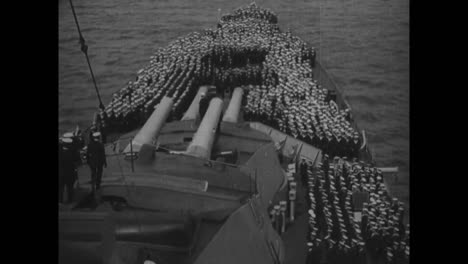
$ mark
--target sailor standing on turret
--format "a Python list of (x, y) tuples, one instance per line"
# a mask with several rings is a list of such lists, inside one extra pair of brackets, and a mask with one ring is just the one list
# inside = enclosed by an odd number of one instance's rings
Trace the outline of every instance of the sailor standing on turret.
[(107, 167), (106, 157), (105, 154), (104, 145), (100, 141), (100, 136), (101, 136), (100, 132), (96, 132), (92, 134), (92, 139), (89, 143), (87, 147), (87, 151), (86, 155), (87, 157), (87, 162), (91, 169), (92, 189), (93, 193), (96, 190), (100, 189), (103, 167)]

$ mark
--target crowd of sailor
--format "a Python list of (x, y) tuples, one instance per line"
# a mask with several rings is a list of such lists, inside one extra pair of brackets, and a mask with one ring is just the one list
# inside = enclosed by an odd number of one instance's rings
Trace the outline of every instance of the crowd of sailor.
[[(228, 89), (235, 85), (253, 83), (261, 83), (261, 67), (241, 68), (251, 65), (258, 65), (265, 59), (269, 45), (269, 37), (279, 33), (277, 26), (260, 19), (263, 15), (271, 13), (255, 7), (250, 7), (248, 12), (260, 14), (244, 20), (231, 19), (226, 15), (220, 22), (217, 29), (207, 29), (202, 32), (195, 32), (171, 42), (168, 47), (159, 49), (151, 58), (150, 65), (139, 71), (135, 81), (131, 81), (122, 89), (114, 94), (110, 103), (100, 114), (102, 120), (107, 120), (107, 128), (112, 131), (131, 130), (142, 124), (153, 111), (155, 107), (164, 96), (172, 97), (174, 101), (173, 111), (170, 119), (177, 119), (181, 117), (196, 94), (198, 86), (208, 84), (214, 84)], [(226, 72), (226, 68), (236, 68), (240, 69)]]
[(359, 136), (350, 123), (349, 110), (340, 110), (335, 102), (331, 100), (328, 91), (312, 80), (315, 57), (315, 50), (307, 45), (306, 42), (288, 32), (281, 32), (276, 23), (276, 15), (270, 11), (259, 8), (253, 4), (234, 11), (232, 15), (223, 16), (216, 29), (207, 29), (202, 32), (195, 32), (171, 42), (166, 48), (158, 49), (151, 59), (150, 64), (139, 71), (136, 80), (130, 82), (122, 89), (114, 94), (110, 103), (99, 115), (105, 122), (104, 128), (109, 132), (130, 130), (142, 125), (151, 114), (164, 95), (174, 99), (173, 109), (169, 121), (180, 118), (194, 97), (200, 85), (211, 84), (229, 90), (238, 86), (248, 86), (245, 114), (248, 120), (265, 120), (279, 129), (323, 149), (331, 155), (354, 157), (360, 144)]
[(298, 91), (298, 86), (280, 85), (276, 86), (260, 85), (251, 85), (247, 86), (246, 106), (244, 108), (244, 119), (250, 121), (260, 121), (321, 149), (331, 156), (340, 156), (352, 158), (357, 157), (362, 143), (358, 132), (352, 127), (349, 113), (349, 109), (340, 110), (335, 102), (332, 100), (327, 101), (327, 90), (317, 87), (312, 81), (309, 85), (310, 89), (305, 89), (303, 95), (295, 96)]
[(268, 9), (265, 9), (255, 8), (257, 4), (253, 3), (248, 6), (239, 8), (235, 10), (232, 14), (228, 14), (221, 17), (221, 21), (228, 21), (245, 20), (246, 18), (250, 18), (261, 19), (266, 21), (272, 24), (276, 24), (278, 21), (277, 17), (275, 13)]
[[(326, 154), (316, 171), (312, 171), (312, 166), (304, 161), (301, 162), (300, 169), (303, 185), (307, 187), (307, 196), (309, 220), (308, 247), (309, 251), (307, 263), (318, 263), (325, 258), (328, 263), (364, 263), (365, 251), (374, 258), (383, 260), (387, 263), (409, 263), (409, 226), (404, 226), (404, 205), (395, 198), (390, 200), (384, 184), (382, 172), (376, 168), (361, 162), (348, 162), (346, 158), (342, 159), (336, 157), (334, 162), (330, 163)], [(359, 209), (355, 207), (357, 198), (364, 198), (361, 203), (365, 200), (362, 212), (361, 222), (355, 219), (354, 212)]]

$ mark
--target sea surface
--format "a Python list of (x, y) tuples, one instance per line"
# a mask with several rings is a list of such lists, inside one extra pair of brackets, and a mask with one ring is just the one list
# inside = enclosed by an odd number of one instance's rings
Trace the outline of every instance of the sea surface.
[[(316, 47), (320, 59), (343, 91), (353, 110), (353, 115), (361, 129), (365, 130), (376, 161), (379, 166), (399, 166), (399, 181), (402, 188), (395, 189), (401, 199), (408, 201), (409, 155), (409, 0), (270, 0), (255, 1), (260, 6), (272, 9), (278, 16), (280, 26), (284, 31), (288, 29)], [(120, 89), (130, 80), (134, 79), (137, 71), (149, 63), (149, 58), (157, 48), (166, 46), (170, 41), (193, 31), (215, 27), (220, 13), (227, 13), (242, 5), (248, 5), (251, 1), (213, 0), (164, 0), (160, 1), (140, 0), (73, 0), (83, 35), (89, 47), (88, 51), (104, 105), (110, 101), (112, 93)], [(58, 28), (59, 44), (59, 133), (74, 129), (77, 124), (84, 128), (89, 125), (98, 106), (98, 102), (85, 58), (80, 49), (77, 30), (68, 0), (60, 0)]]

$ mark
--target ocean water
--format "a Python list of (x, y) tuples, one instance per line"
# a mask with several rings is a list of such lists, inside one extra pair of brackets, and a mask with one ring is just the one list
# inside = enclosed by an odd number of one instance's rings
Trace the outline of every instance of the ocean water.
[[(407, 201), (408, 195), (409, 161), (409, 0), (269, 0), (256, 1), (260, 6), (272, 9), (278, 16), (280, 28), (290, 30), (312, 44), (317, 49), (320, 59), (343, 91), (353, 110), (353, 114), (360, 127), (366, 130), (369, 142), (379, 166), (398, 166), (400, 170), (400, 180), (404, 185), (400, 198)], [(89, 47), (88, 52), (104, 105), (108, 103), (113, 92), (123, 87), (129, 80), (133, 80), (137, 71), (149, 62), (149, 58), (156, 49), (165, 46), (177, 37), (205, 28), (215, 27), (218, 20), (219, 8), (223, 14), (251, 1), (213, 0), (74, 0), (75, 8), (83, 35)], [(68, 0), (59, 0), (59, 33), (59, 131), (63, 132), (74, 128), (77, 124), (84, 128), (89, 125), (98, 102), (85, 58), (80, 49), (76, 27)]]

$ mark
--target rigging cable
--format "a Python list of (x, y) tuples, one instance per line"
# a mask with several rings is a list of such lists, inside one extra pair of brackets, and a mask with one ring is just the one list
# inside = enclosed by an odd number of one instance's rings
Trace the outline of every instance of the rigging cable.
[(87, 61), (94, 85), (98, 97), (99, 103), (99, 108), (103, 110), (104, 110), (104, 106), (101, 99), (94, 75), (90, 62), (87, 51), (88, 51), (88, 47), (85, 42), (85, 40), (82, 35), (77, 18), (74, 7), (72, 1), (73, 0), (69, 0), (73, 14), (79, 35), (79, 42), (81, 46), (81, 50), (85, 55)]

